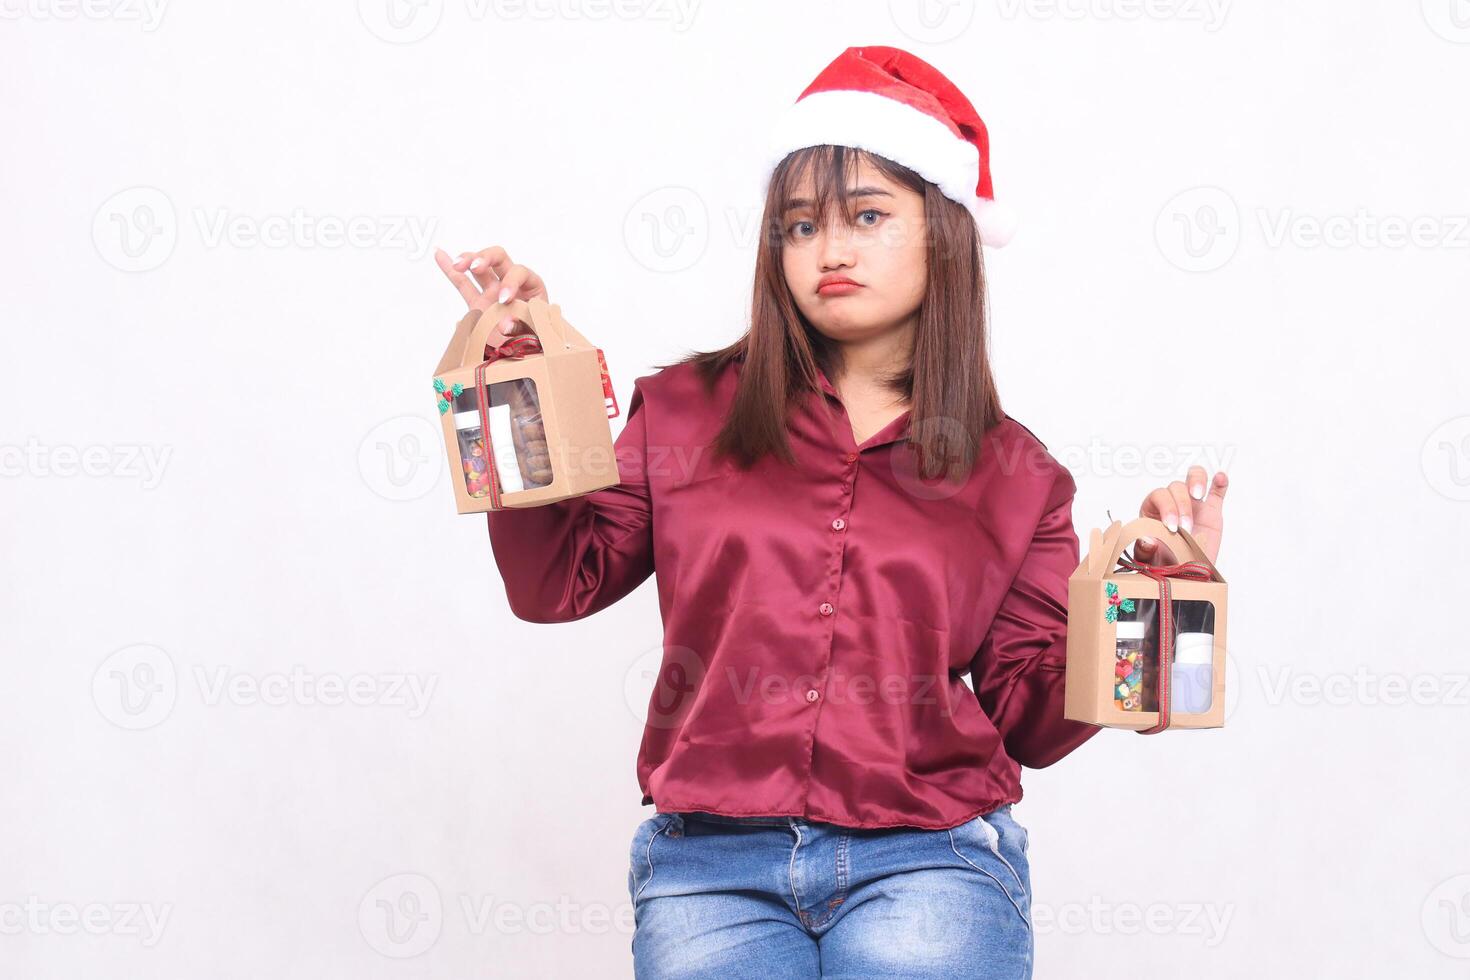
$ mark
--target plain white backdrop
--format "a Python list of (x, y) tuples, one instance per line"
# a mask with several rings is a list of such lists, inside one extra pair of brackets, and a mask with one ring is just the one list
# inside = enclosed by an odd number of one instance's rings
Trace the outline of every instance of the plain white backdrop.
[(1462, 618), (1470, 527), (1470, 196), (1467, 185), (1470, 7), (1462, 0), (1287, 5), (1227, 0), (1050, 0), (716, 3), (711, 0), (367, 0), (329, 4), (0, 0), (4, 123), (0, 449), (4, 522), (0, 591), (0, 975), (11, 979), (630, 977), (627, 856), (641, 809), (633, 764), (661, 633), (653, 581), (604, 613), (574, 624), (524, 624), (509, 614), (481, 518), (454, 514), (430, 378), (462, 306), (430, 255), (500, 244), (542, 274), (567, 318), (604, 348), (621, 402), (654, 365), (731, 341), (745, 328), (759, 199), (760, 133), (844, 46), (892, 43), (935, 63), (968, 93), (991, 127), (996, 192), (1020, 213), (1017, 239), (987, 257), (1002, 400), (1077, 476), (1077, 532), (1135, 515), (1145, 494), (1199, 463), (1231, 474), (1220, 569), (1231, 584), (1229, 715), (1225, 729), (1148, 737), (1105, 731), (1055, 767), (1027, 773), (1015, 816), (1030, 829), (1039, 978), (1466, 976), (1470, 971), (1470, 845), (1465, 834), (1470, 686)]

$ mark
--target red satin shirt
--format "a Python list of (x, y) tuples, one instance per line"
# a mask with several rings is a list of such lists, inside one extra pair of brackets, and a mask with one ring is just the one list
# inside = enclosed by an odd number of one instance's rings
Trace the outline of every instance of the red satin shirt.
[[(698, 810), (727, 815), (789, 815), (856, 828), (950, 828), (1021, 797), (1020, 768), (1052, 765), (1100, 729), (1063, 718), (1067, 582), (1080, 557), (1072, 522), (1073, 477), (1026, 428), (1008, 417), (985, 435), (979, 461), (964, 484), (921, 481), (906, 443), (907, 412), (858, 445), (841, 401), (826, 376), (789, 420), (795, 470), (768, 456), (745, 473), (708, 449), (730, 403), (741, 364), (737, 360), (720, 376), (712, 399), (687, 363), (637, 378), (616, 448), (621, 484), (549, 505), (487, 513), (492, 548), (514, 615), (531, 622), (567, 622), (597, 613), (655, 574), (665, 634), (663, 663), (652, 694), (636, 769), (643, 800), (662, 812)], [(830, 423), (819, 411), (821, 397), (834, 408)]]

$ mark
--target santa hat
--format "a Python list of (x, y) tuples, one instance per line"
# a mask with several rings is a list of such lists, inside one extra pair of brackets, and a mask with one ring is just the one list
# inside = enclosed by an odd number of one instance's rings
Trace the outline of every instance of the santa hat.
[(769, 138), (764, 176), (767, 180), (781, 160), (794, 150), (813, 145), (833, 144), (864, 149), (907, 167), (934, 184), (947, 197), (965, 206), (976, 221), (982, 245), (1003, 247), (1013, 235), (1017, 221), (1010, 208), (994, 200), (989, 160), (989, 140), (986, 126), (966, 96), (937, 69), (912, 54), (891, 46), (849, 47), (822, 70), (778, 121)]

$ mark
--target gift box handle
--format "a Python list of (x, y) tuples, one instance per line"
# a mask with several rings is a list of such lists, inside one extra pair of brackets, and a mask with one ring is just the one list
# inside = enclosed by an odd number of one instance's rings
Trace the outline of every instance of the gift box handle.
[(1190, 533), (1181, 526), (1177, 532), (1170, 531), (1158, 518), (1139, 517), (1126, 524), (1116, 520), (1101, 536), (1099, 548), (1098, 532), (1094, 531), (1093, 544), (1089, 552), (1088, 565), (1090, 572), (1099, 577), (1111, 575), (1116, 568), (1120, 557), (1126, 547), (1141, 536), (1148, 536), (1167, 544), (1179, 563), (1198, 561), (1209, 569), (1213, 581), (1224, 582), (1224, 578), (1206, 555), (1203, 549)]
[(529, 301), (515, 299), (505, 304), (494, 304), (484, 310), (471, 333), (462, 354), (460, 366), (464, 367), (477, 365), (485, 359), (485, 348), (492, 332), (496, 330), (496, 326), (508, 313), (517, 321), (530, 327), (544, 350), (568, 346), (566, 338), (559, 327), (557, 309), (548, 305), (543, 299), (536, 298)]

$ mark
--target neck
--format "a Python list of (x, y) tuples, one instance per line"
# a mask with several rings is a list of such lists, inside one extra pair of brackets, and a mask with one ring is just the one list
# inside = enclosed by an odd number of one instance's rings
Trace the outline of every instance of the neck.
[(913, 317), (898, 327), (866, 339), (837, 343), (837, 351), (840, 363), (835, 366), (837, 374), (831, 378), (833, 385), (845, 395), (851, 391), (882, 391), (894, 396), (885, 381), (888, 376), (901, 371), (911, 358), (916, 321)]

